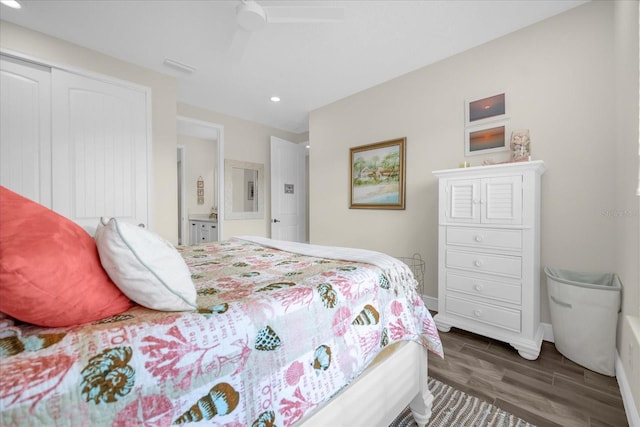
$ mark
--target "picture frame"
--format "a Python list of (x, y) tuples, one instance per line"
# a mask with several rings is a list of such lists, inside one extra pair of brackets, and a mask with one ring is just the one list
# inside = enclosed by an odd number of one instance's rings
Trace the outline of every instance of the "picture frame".
[(507, 93), (502, 91), (491, 95), (469, 99), (465, 100), (465, 126), (473, 126), (482, 125), (491, 122), (504, 120), (508, 118), (509, 108)]
[(469, 127), (465, 129), (465, 156), (470, 156), (505, 151), (509, 150), (509, 136), (508, 121), (503, 121), (486, 124), (482, 126)]
[(250, 201), (254, 200), (254, 191), (255, 187), (254, 185), (254, 181), (247, 181), (247, 197), (249, 201)]
[(405, 209), (405, 177), (406, 137), (350, 148), (350, 198), (349, 209)]

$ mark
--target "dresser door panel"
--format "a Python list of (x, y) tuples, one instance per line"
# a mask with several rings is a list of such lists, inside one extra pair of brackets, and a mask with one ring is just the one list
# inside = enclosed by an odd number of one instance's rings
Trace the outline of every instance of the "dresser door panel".
[(482, 197), (481, 222), (485, 224), (522, 224), (522, 180), (521, 176), (510, 176), (504, 177), (486, 178), (482, 180)]
[(480, 194), (480, 188), (477, 180), (448, 180), (446, 190), (448, 195), (447, 200), (447, 206), (446, 217), (449, 222), (469, 223), (477, 223), (480, 219), (480, 213), (478, 209)]

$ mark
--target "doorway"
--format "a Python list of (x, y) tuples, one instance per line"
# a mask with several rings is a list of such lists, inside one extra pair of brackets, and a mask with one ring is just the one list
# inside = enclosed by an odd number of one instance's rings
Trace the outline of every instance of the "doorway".
[(177, 116), (177, 125), (178, 149), (177, 153), (178, 169), (177, 183), (178, 187), (178, 232), (180, 243), (184, 245), (189, 244), (189, 216), (207, 216), (213, 211), (218, 212), (218, 222), (217, 227), (219, 240), (223, 240), (223, 222), (220, 212), (224, 212), (224, 129), (222, 125), (181, 116)]

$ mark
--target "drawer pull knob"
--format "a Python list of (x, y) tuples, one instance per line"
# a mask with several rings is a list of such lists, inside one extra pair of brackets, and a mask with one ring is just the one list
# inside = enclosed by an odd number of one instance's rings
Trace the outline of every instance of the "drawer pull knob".
[(473, 310), (475, 311), (473, 312), (476, 317), (481, 317), (483, 313), (482, 314), (482, 310), (478, 309), (475, 309), (477, 310)]
[(475, 237), (475, 241), (478, 242), (482, 242), (483, 240), (483, 236), (481, 235), (476, 235)]
[(483, 290), (483, 286), (479, 283), (474, 285), (474, 289), (479, 292)]
[(484, 263), (480, 260), (476, 260), (475, 259), (474, 264), (477, 267), (481, 267), (483, 264)]

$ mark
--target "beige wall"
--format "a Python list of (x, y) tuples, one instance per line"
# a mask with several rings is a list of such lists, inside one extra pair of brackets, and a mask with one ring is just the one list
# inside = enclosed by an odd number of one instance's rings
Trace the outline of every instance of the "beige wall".
[[(437, 298), (437, 183), (430, 171), (457, 167), (464, 159), (478, 166), (485, 157), (464, 157), (464, 100), (506, 90), (510, 103), (510, 129), (530, 129), (533, 159), (544, 160), (548, 169), (542, 178), (541, 264), (582, 271), (614, 271), (619, 273), (625, 286), (625, 310), (637, 308), (639, 247), (638, 240), (638, 199), (630, 193), (637, 176), (638, 125), (637, 2), (616, 3), (595, 1), (509, 35), (357, 94), (312, 112), (310, 118), (310, 243), (363, 247), (404, 257), (419, 252), (427, 261), (425, 294)], [(406, 211), (365, 210), (349, 210), (349, 147), (407, 136), (407, 168)], [(616, 87), (616, 37), (636, 38), (624, 54), (635, 58), (635, 68)], [(614, 24), (622, 16), (617, 7), (636, 9), (635, 21), (626, 23), (627, 31), (616, 36)], [(541, 291), (541, 317), (543, 322), (551, 323), (544, 279)], [(622, 124), (617, 122), (616, 108), (631, 109)], [(629, 370), (629, 354), (618, 347), (625, 366)], [(497, 161), (507, 160), (508, 154), (495, 155), (489, 156)], [(631, 93), (618, 101), (616, 93)], [(640, 367), (636, 359), (635, 378)], [(616, 212), (629, 212), (621, 218)]]
[(4, 21), (0, 21), (0, 48), (25, 55), (32, 58), (45, 61), (54, 65), (61, 65), (113, 77), (151, 88), (152, 114), (152, 193), (151, 228), (170, 241), (177, 243), (177, 225), (176, 134), (176, 82), (174, 78), (139, 67), (116, 59)]
[(308, 140), (308, 135), (288, 132), (223, 114), (209, 111), (195, 106), (179, 103), (177, 109), (180, 116), (224, 126), (224, 158), (229, 159), (264, 164), (265, 176), (265, 214), (263, 219), (255, 220), (225, 220), (222, 212), (220, 213), (223, 223), (223, 234), (222, 238), (226, 239), (234, 236), (245, 235), (270, 236), (270, 182), (269, 178), (270, 172), (269, 162), (270, 154), (270, 137), (275, 136), (293, 142), (300, 142)]

